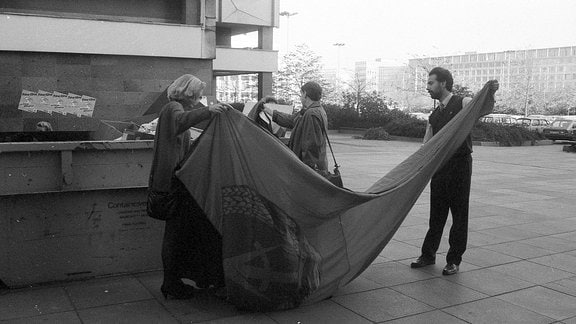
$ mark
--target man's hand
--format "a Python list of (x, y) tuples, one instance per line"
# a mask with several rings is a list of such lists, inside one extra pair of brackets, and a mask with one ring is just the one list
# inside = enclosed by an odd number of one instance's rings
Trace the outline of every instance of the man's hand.
[(217, 104), (210, 105), (208, 108), (211, 114), (218, 114), (228, 110), (233, 109), (230, 105), (225, 104), (221, 103), (217, 103)]
[(491, 80), (489, 81), (490, 91), (494, 94), (499, 88), (499, 84), (498, 80)]

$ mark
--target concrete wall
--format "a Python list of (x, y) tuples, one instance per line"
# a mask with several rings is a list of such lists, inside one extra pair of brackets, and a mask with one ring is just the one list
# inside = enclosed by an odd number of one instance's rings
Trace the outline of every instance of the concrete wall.
[(12, 52), (0, 51), (0, 118), (21, 118), (21, 113), (17, 108), (22, 90), (70, 92), (81, 95), (86, 95), (96, 98), (94, 117), (107, 120), (125, 120), (142, 115), (174, 79), (185, 73), (193, 74), (207, 83), (206, 95), (212, 95), (211, 81), (212, 77), (212, 60), (153, 57), (73, 54), (26, 52)]
[(164, 0), (166, 1), (150, 0), (101, 0), (97, 1), (91, 0), (77, 0), (73, 1), (65, 0), (29, 0), (25, 1), (9, 0), (0, 0), (0, 10), (8, 12), (55, 14), (62, 16), (84, 17), (88, 15), (96, 16), (127, 17), (136, 17), (143, 20), (179, 23), (182, 19), (182, 1)]

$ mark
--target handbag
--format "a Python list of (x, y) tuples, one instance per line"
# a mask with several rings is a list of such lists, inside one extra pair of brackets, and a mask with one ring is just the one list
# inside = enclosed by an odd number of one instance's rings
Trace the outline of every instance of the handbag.
[(340, 188), (344, 188), (343, 183), (339, 169), (339, 166), (336, 161), (331, 145), (330, 141), (328, 137), (324, 126), (323, 125), (322, 130), (324, 134), (330, 149), (334, 162), (334, 166), (333, 173), (330, 172), (326, 170), (318, 173), (320, 174), (329, 181), (336, 186)]
[(152, 190), (148, 190), (147, 201), (147, 208), (146, 210), (149, 217), (159, 220), (165, 221), (168, 217), (170, 215), (171, 209), (175, 201), (175, 195), (171, 192), (161, 192)]

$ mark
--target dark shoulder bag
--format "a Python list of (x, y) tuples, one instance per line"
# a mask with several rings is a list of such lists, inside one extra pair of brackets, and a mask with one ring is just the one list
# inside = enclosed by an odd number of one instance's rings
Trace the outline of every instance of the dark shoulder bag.
[(327, 170), (320, 172), (319, 173), (323, 176), (329, 181), (333, 184), (338, 187), (343, 188), (343, 183), (339, 169), (339, 166), (336, 161), (331, 145), (330, 141), (327, 135), (325, 127), (323, 125), (322, 130), (324, 134), (330, 149), (334, 162), (334, 166), (333, 173), (332, 173)]
[(171, 211), (174, 201), (175, 197), (174, 193), (170, 192), (162, 192), (151, 190), (149, 188), (147, 195), (147, 213), (149, 217), (159, 220), (165, 221), (168, 217)]

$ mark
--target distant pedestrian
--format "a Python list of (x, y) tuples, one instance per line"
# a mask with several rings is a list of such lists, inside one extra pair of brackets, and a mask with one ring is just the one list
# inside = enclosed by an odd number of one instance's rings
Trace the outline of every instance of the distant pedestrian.
[[(410, 264), (413, 269), (435, 264), (435, 259), (449, 211), (451, 212), (453, 223), (450, 230), (449, 239), (449, 250), (446, 256), (446, 265), (443, 270), (443, 275), (452, 275), (457, 273), (467, 245), (469, 206), (469, 200), (472, 170), (472, 142), (470, 134), (453, 155), (433, 176), (431, 182), (430, 211), (429, 228), (421, 249), (421, 254), (415, 262)], [(462, 97), (452, 94), (453, 78), (450, 72), (444, 68), (436, 67), (430, 71), (427, 86), (427, 90), (433, 99), (439, 100), (440, 104), (434, 110), (430, 116), (424, 142), (428, 141), (433, 135), (437, 133), (465, 106), (470, 102), (471, 98)], [(490, 86), (492, 107), (494, 103), (494, 94), (499, 88), (498, 81), (492, 80)]]

